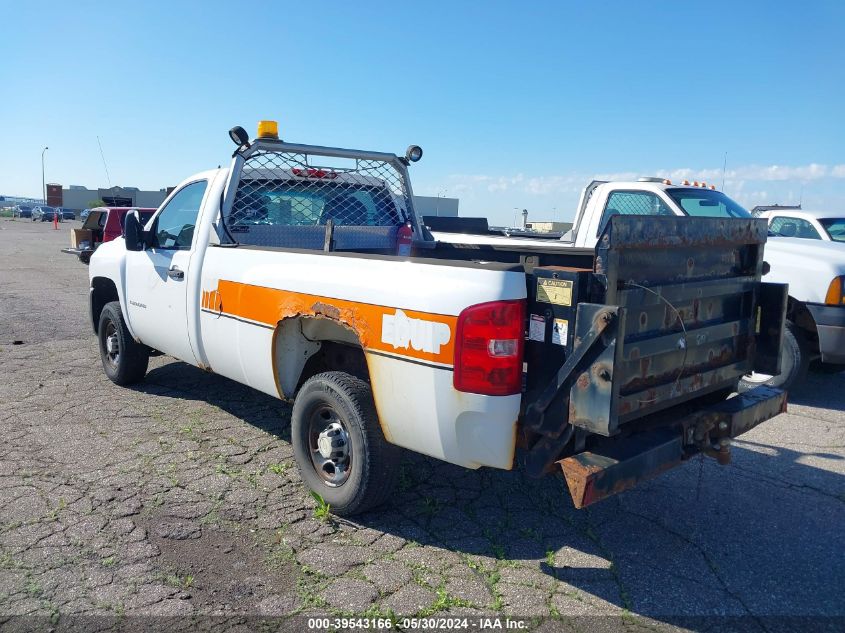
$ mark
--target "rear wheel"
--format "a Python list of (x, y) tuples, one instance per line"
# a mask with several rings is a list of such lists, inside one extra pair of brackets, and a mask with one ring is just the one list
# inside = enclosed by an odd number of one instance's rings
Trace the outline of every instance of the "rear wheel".
[(100, 353), (105, 373), (112, 382), (119, 385), (129, 385), (142, 380), (147, 370), (149, 357), (149, 351), (147, 347), (135, 341), (130, 334), (123, 318), (119, 302), (113, 301), (105, 305), (100, 316), (98, 331)]
[(780, 374), (776, 376), (766, 374), (752, 373), (745, 376), (739, 384), (739, 393), (761, 385), (766, 385), (788, 390), (794, 387), (804, 379), (808, 370), (809, 360), (808, 346), (803, 334), (793, 323), (788, 321), (784, 333), (780, 370)]
[(366, 511), (383, 503), (391, 493), (400, 456), (399, 449), (386, 441), (380, 427), (369, 383), (344, 372), (332, 371), (316, 375), (305, 382), (296, 397), (292, 414), (292, 439), (295, 456), (302, 477), (307, 486), (322, 497), (335, 515), (349, 516)]

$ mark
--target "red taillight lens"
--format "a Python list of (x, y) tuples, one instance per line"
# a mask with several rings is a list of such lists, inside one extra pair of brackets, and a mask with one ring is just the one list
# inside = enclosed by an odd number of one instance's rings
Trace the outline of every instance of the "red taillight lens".
[(406, 257), (411, 255), (411, 248), (413, 236), (413, 230), (410, 224), (404, 224), (397, 230), (397, 255)]
[(520, 393), (522, 386), (522, 371), (526, 306), (524, 300), (491, 302), (467, 307), (459, 316), (456, 331), (455, 356), (453, 385), (458, 391), (490, 395), (511, 395)]

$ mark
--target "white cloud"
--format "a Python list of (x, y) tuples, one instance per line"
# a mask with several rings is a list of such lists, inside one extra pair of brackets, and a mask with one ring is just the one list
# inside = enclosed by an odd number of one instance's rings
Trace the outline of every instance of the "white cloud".
[(581, 189), (592, 179), (630, 181), (643, 176), (658, 176), (679, 183), (684, 180), (708, 182), (725, 191), (744, 206), (776, 202), (795, 203), (803, 197), (808, 204), (817, 197), (821, 204), (827, 204), (826, 200), (836, 200), (845, 178), (845, 164), (810, 163), (802, 165), (769, 165), (749, 164), (727, 169), (723, 175), (721, 166), (704, 168), (678, 167), (605, 173), (571, 172), (532, 175), (526, 175), (525, 171), (493, 174), (452, 174), (442, 183), (450, 195), (462, 199), (461, 212), (471, 215), (485, 215), (495, 222), (505, 224), (519, 221), (511, 217), (514, 209), (528, 208), (533, 218), (571, 219)]
[[(724, 177), (726, 181), (752, 180), (757, 181), (785, 181), (789, 180), (804, 181), (813, 181), (828, 178), (845, 178), (845, 165), (837, 165), (831, 166), (815, 163), (802, 166), (770, 165), (747, 165), (729, 169), (724, 172)], [(723, 175), (722, 168), (706, 168), (696, 169), (685, 167), (683, 168), (659, 169), (649, 174), (645, 174), (633, 172), (621, 172), (598, 174), (594, 177), (604, 180), (634, 180), (643, 175), (650, 175), (667, 178), (674, 181), (693, 180), (712, 182), (721, 182)]]

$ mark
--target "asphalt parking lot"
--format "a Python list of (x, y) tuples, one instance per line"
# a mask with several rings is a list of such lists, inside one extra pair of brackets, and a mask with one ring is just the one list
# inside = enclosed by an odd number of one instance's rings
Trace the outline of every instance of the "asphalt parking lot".
[(51, 224), (1, 219), (0, 226), (0, 618), (29, 615), (60, 623), (76, 615), (111, 616), (125, 622), (136, 616), (216, 616), (223, 619), (298, 614), (484, 614), (536, 618), (530, 625), (551, 630), (566, 616), (581, 616), (584, 622), (659, 629), (680, 625), (701, 630), (726, 622), (751, 630), (782, 630), (783, 617), (813, 617), (815, 625), (843, 626), (845, 611), (845, 375), (814, 375), (790, 397), (790, 412), (760, 426), (736, 442), (731, 466), (720, 467), (712, 460), (696, 460), (638, 488), (584, 510), (574, 510), (561, 479), (530, 480), (518, 472), (469, 471), (410, 454), (403, 466), (397, 492), (389, 505), (356, 521), (316, 519), (314, 502), (301, 486), (289, 442), (289, 405), (166, 357), (153, 358), (146, 382), (132, 389), (118, 388), (105, 378), (87, 316), (87, 267), (58, 250), (68, 243), (69, 221), (55, 232)]

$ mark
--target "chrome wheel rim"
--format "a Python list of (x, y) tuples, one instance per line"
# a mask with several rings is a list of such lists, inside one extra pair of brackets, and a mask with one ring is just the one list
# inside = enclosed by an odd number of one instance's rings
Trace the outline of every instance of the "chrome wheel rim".
[(352, 448), (346, 424), (334, 409), (328, 405), (322, 405), (315, 409), (309, 419), (309, 454), (315, 471), (328, 486), (336, 487), (343, 485), (348, 479), (351, 471), (352, 459)]
[(108, 363), (115, 368), (118, 366), (120, 358), (120, 353), (119, 340), (117, 334), (117, 329), (113, 321), (109, 321), (107, 324), (104, 339), (105, 350)]

